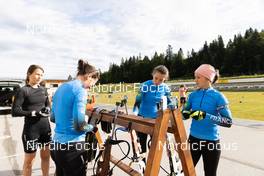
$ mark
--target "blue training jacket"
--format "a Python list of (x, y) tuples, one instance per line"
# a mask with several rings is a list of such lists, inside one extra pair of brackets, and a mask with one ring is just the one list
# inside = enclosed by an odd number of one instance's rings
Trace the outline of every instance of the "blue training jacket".
[(158, 106), (158, 104), (162, 101), (162, 97), (165, 96), (167, 100), (167, 105), (170, 106), (172, 102), (171, 101), (171, 95), (170, 88), (166, 85), (168, 84), (163, 83), (157, 86), (153, 83), (153, 80), (149, 80), (143, 83), (142, 83), (138, 93), (136, 97), (136, 101), (134, 107), (139, 107), (139, 111), (138, 115), (148, 118), (153, 118), (153, 119), (157, 118)]
[(55, 134), (53, 140), (60, 143), (75, 142), (84, 141), (86, 132), (93, 130), (93, 126), (86, 123), (85, 118), (85, 111), (87, 100), (87, 91), (83, 88), (82, 83), (78, 80), (72, 80), (74, 81), (67, 82), (61, 85), (57, 90), (53, 98), (51, 117), (51, 121), (55, 122), (56, 125), (55, 130)]
[(228, 101), (222, 93), (211, 87), (207, 89), (200, 89), (192, 92), (189, 96), (186, 104), (184, 108), (184, 110), (190, 111), (194, 111), (199, 110), (206, 112), (206, 117), (202, 120), (197, 121), (199, 120), (192, 119), (192, 122), (190, 130), (190, 135), (200, 139), (215, 141), (219, 139), (219, 130), (218, 126), (230, 127), (232, 123), (232, 116), (230, 110), (228, 106)]

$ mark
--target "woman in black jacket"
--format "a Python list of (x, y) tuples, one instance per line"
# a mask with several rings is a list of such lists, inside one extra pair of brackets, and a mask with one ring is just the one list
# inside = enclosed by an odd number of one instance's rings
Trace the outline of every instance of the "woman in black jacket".
[(42, 80), (44, 69), (37, 65), (31, 65), (28, 69), (27, 73), (26, 84), (25, 86), (19, 89), (15, 97), (12, 109), (12, 116), (25, 116), (25, 121), (22, 136), (22, 140), (25, 154), (23, 168), (23, 176), (30, 176), (32, 172), (32, 168), (33, 160), (36, 154), (37, 148), (40, 147), (40, 151), (42, 174), (44, 176), (49, 176), (49, 159), (50, 157), (49, 144), (51, 140), (51, 130), (48, 117), (50, 110), (50, 105), (48, 97), (47, 90), (43, 87), (39, 85)]

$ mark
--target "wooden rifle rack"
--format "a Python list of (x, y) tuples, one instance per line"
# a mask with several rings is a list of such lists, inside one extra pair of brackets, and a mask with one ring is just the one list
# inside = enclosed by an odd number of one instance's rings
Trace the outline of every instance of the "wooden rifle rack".
[[(163, 145), (166, 141), (166, 132), (173, 133), (178, 147), (177, 147), (183, 170), (185, 176), (196, 176), (191, 154), (187, 145), (188, 144), (187, 139), (186, 133), (182, 118), (181, 112), (177, 109), (172, 111), (168, 110), (163, 111), (157, 119), (153, 119), (143, 118), (139, 116), (131, 115), (119, 114), (115, 120), (116, 124), (124, 127), (128, 127), (130, 122), (130, 128), (136, 131), (151, 135), (152, 137), (151, 145), (148, 156), (144, 176), (159, 176), (160, 164), (161, 160), (163, 151)], [(106, 112), (99, 113), (87, 111), (87, 115), (90, 116), (92, 115), (91, 120), (95, 121), (99, 120), (109, 122), (113, 122), (115, 114)], [(116, 163), (119, 160), (111, 156), (109, 161), (103, 161), (109, 166), (110, 161), (115, 164), (121, 169), (128, 174), (133, 176), (141, 174), (123, 162)], [(103, 141), (98, 131), (96, 135), (99, 144), (102, 145)], [(169, 121), (171, 121), (170, 126)], [(103, 169), (108, 169), (107, 167)]]

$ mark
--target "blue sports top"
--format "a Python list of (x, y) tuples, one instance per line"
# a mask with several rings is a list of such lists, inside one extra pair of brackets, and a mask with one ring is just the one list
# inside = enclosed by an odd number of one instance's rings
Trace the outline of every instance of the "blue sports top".
[(228, 106), (228, 101), (222, 93), (211, 87), (207, 89), (199, 89), (195, 91), (192, 92), (189, 96), (186, 104), (184, 108), (184, 110), (191, 111), (196, 111), (198, 110), (206, 112), (206, 117), (202, 120), (197, 121), (199, 120), (192, 119), (192, 122), (190, 130), (190, 135), (200, 139), (215, 141), (219, 139), (219, 132), (218, 125), (226, 127), (231, 127), (232, 121), (232, 116), (230, 110)]
[(136, 107), (139, 107), (139, 111), (138, 115), (148, 118), (153, 118), (153, 119), (157, 118), (158, 114), (157, 115), (158, 109), (158, 104), (162, 101), (162, 97), (165, 96), (167, 100), (167, 105), (170, 106), (172, 102), (171, 101), (171, 95), (170, 88), (166, 85), (168, 84), (163, 83), (159, 85), (158, 86), (153, 83), (153, 80), (149, 80), (141, 84), (139, 91), (136, 97), (136, 101), (134, 107), (134, 111)]
[(53, 98), (51, 117), (51, 121), (55, 122), (56, 125), (55, 130), (55, 134), (53, 140), (60, 143), (75, 142), (84, 141), (86, 132), (93, 130), (93, 126), (86, 123), (85, 118), (85, 109), (87, 101), (87, 91), (83, 88), (82, 83), (78, 80), (72, 80), (74, 81), (67, 82), (61, 85), (57, 90)]

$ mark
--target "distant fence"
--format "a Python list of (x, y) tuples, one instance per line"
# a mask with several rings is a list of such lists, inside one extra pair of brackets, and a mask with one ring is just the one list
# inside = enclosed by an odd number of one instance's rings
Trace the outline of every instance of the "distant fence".
[[(226, 91), (264, 91), (264, 78), (252, 78), (250, 79), (243, 79), (223, 80), (219, 80), (214, 86), (216, 89)], [(169, 83), (170, 86), (172, 91), (175, 92), (179, 90), (180, 85), (182, 85), (183, 84), (187, 86), (190, 91), (194, 90), (196, 85), (195, 82), (179, 82), (175, 83)]]

